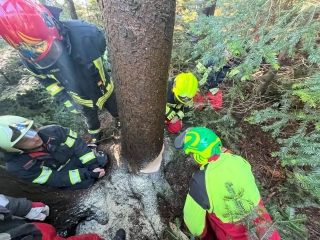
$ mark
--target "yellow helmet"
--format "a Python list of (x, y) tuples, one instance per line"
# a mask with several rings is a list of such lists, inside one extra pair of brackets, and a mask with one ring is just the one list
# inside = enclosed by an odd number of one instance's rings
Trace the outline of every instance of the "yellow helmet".
[(34, 132), (30, 130), (34, 122), (34, 121), (21, 117), (17, 116), (7, 115), (5, 116), (0, 116), (0, 148), (8, 152), (22, 152), (21, 150), (14, 148), (14, 145), (25, 136), (29, 133), (34, 134)]
[(179, 102), (183, 104), (187, 104), (191, 102), (193, 98), (196, 94), (198, 89), (198, 81), (196, 77), (190, 72), (186, 73), (181, 73), (175, 77), (172, 91), (173, 91), (175, 97)]

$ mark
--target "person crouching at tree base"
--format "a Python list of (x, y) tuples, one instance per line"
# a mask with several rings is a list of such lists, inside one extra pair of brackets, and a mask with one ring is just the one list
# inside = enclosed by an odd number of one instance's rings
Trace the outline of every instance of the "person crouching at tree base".
[(165, 120), (166, 125), (169, 132), (175, 134), (179, 132), (182, 128), (182, 120), (184, 116), (185, 112), (187, 112), (192, 104), (193, 97), (196, 95), (198, 88), (198, 81), (196, 77), (192, 73), (188, 72), (189, 73), (182, 73), (178, 74), (175, 78), (169, 78), (168, 84), (167, 97)]
[(98, 144), (102, 134), (100, 121), (98, 115), (99, 110), (105, 109), (113, 116), (118, 128), (118, 111), (116, 97), (114, 90), (114, 85), (103, 62), (103, 59), (106, 48), (106, 39), (103, 31), (93, 24), (82, 20), (59, 20), (62, 9), (56, 7), (43, 5), (31, 0), (0, 0), (0, 36), (18, 52), (23, 64), (26, 68), (46, 89), (55, 99), (62, 103), (73, 113), (77, 114), (81, 113), (85, 119), (88, 131), (92, 138), (91, 143)]
[[(50, 224), (39, 222), (40, 221), (44, 221), (49, 214), (49, 207), (41, 202), (32, 202), (24, 198), (16, 198), (10, 197), (0, 194), (0, 215), (2, 216), (0, 219), (0, 239), (5, 240), (13, 239), (16, 240), (61, 240), (65, 239), (72, 240), (104, 240), (96, 234), (89, 233), (87, 234), (83, 234), (66, 238), (59, 237), (54, 227)], [(114, 240), (125, 240), (126, 234), (123, 229), (119, 229), (113, 239)]]
[[(194, 159), (200, 165), (200, 170), (194, 174), (184, 206), (184, 220), (188, 228), (193, 235), (199, 236), (203, 239), (210, 240), (216, 239), (223, 240), (235, 239), (239, 240), (256, 239), (262, 239), (279, 240), (280, 238), (278, 231), (272, 227), (272, 221), (263, 203), (253, 175), (251, 171), (251, 166), (246, 160), (239, 156), (228, 153), (221, 153), (222, 144), (218, 136), (212, 130), (202, 127), (194, 127), (186, 130), (176, 138), (174, 144), (177, 149), (183, 149), (186, 154), (192, 154)], [(254, 231), (248, 231), (247, 222), (251, 222), (256, 226)], [(251, 239), (252, 234), (256, 237)]]
[(6, 162), (6, 170), (20, 178), (28, 180), (34, 183), (52, 187), (56, 187), (66, 189), (83, 189), (91, 187), (98, 178), (102, 178), (105, 174), (105, 170), (103, 168), (106, 164), (108, 160), (106, 155), (102, 152), (98, 152), (89, 148), (84, 141), (77, 133), (69, 129), (56, 125), (50, 125), (42, 127), (37, 132), (34, 128), (34, 121), (22, 117), (9, 115), (0, 117), (0, 147), (4, 152), (4, 159)]

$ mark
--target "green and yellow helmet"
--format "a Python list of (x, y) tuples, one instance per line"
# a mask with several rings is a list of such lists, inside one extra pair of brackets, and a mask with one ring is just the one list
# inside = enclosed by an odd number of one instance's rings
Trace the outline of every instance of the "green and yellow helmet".
[[(34, 136), (36, 132), (30, 130), (34, 122), (34, 121), (21, 117), (17, 116), (7, 115), (5, 116), (0, 116), (0, 148), (8, 152), (22, 152), (21, 150), (14, 148), (14, 145), (25, 136), (30, 133)], [(30, 138), (32, 137), (31, 135)]]
[(181, 73), (175, 77), (172, 91), (173, 91), (175, 97), (179, 102), (183, 104), (187, 104), (191, 102), (193, 98), (196, 94), (198, 89), (198, 81), (196, 77), (190, 72), (186, 73)]
[(196, 162), (202, 165), (207, 163), (209, 158), (215, 155), (220, 155), (221, 151), (222, 144), (220, 138), (211, 130), (207, 128), (201, 127), (194, 127), (186, 130), (177, 137), (174, 142), (175, 148), (184, 150), (186, 154), (192, 153), (194, 158)]

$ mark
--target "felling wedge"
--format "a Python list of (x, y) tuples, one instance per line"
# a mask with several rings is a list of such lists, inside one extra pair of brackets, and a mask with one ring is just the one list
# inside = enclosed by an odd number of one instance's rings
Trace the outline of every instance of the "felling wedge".
[(160, 168), (162, 160), (163, 159), (162, 156), (164, 149), (164, 144), (160, 153), (156, 159), (149, 164), (144, 168), (139, 171), (143, 173), (148, 173), (157, 172)]

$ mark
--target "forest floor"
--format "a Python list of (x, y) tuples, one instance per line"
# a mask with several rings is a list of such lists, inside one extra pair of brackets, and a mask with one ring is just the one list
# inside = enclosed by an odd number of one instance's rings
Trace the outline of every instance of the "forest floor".
[[(147, 202), (143, 198), (143, 194), (137, 194), (137, 189), (134, 189), (133, 183), (142, 184), (143, 178), (132, 177), (127, 165), (119, 155), (120, 147), (120, 138), (116, 137), (105, 141), (98, 147), (110, 155), (110, 164), (105, 177), (97, 182), (93, 188), (88, 190), (70, 191), (52, 190), (45, 188), (32, 188), (32, 184), (20, 180), (12, 181), (1, 188), (2, 193), (16, 197), (26, 197), (32, 200), (40, 200), (52, 206), (51, 216), (47, 222), (54, 224), (60, 234), (65, 236), (71, 234), (92, 231), (99, 233), (104, 237), (111, 237), (119, 227), (123, 227), (129, 232), (128, 239), (172, 239), (169, 231), (164, 231), (163, 236), (149, 237), (151, 233), (166, 229), (170, 221), (187, 234), (187, 230), (183, 224), (182, 211), (192, 175), (198, 169), (195, 163), (191, 158), (180, 153), (178, 160), (166, 161), (161, 170), (166, 183), (170, 185), (174, 198), (169, 199), (159, 193), (157, 197), (157, 206), (147, 206)], [(242, 130), (243, 137), (239, 139), (238, 145), (241, 156), (249, 161), (252, 166), (253, 173), (258, 182), (266, 205), (272, 201), (276, 201), (282, 208), (287, 204), (281, 201), (281, 195), (285, 193), (279, 191), (279, 187), (283, 184), (287, 176), (285, 170), (281, 167), (279, 159), (271, 156), (272, 152), (277, 151), (279, 145), (271, 136), (270, 132), (263, 132), (259, 125), (251, 125), (245, 121), (241, 121), (239, 126)], [(306, 224), (309, 234), (308, 239), (313, 240), (320, 239), (320, 208), (308, 207), (310, 208), (298, 209), (299, 213), (305, 213), (308, 219)], [(109, 114), (104, 113), (99, 115), (103, 126), (113, 126), (113, 121)], [(156, 209), (161, 219), (146, 216), (146, 208), (153, 215), (152, 207)], [(12, 177), (0, 167), (0, 175), (3, 181)], [(165, 137), (167, 146), (171, 144), (175, 136), (166, 133)], [(0, 83), (2, 93), (7, 91), (8, 83), (3, 79)], [(112, 127), (105, 129), (106, 137), (113, 133)], [(67, 209), (66, 206), (76, 206), (80, 204), (82, 209)], [(102, 206), (109, 207), (110, 211), (103, 211)], [(130, 196), (123, 196), (122, 191), (128, 192)], [(157, 229), (153, 226), (156, 222), (161, 228)], [(24, 188), (25, 195), (21, 196), (21, 188)], [(170, 153), (172, 158), (177, 155)], [(4, 67), (5, 60), (0, 66)], [(22, 69), (21, 64), (17, 68)], [(88, 139), (87, 134), (83, 138)], [(13, 112), (10, 114), (18, 114)]]

